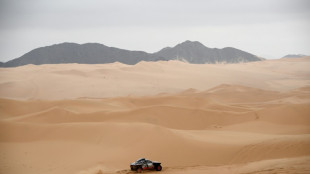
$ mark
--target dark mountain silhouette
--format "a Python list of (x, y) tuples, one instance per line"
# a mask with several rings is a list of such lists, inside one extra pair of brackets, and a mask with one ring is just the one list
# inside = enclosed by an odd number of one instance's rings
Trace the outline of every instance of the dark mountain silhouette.
[(31, 51), (20, 57), (21, 58), (14, 59), (5, 63), (4, 66), (11, 67), (19, 66), (29, 64), (33, 64), (37, 65), (44, 64), (51, 64), (70, 63), (93, 64), (99, 64), (110, 63), (118, 61), (127, 64), (135, 64), (140, 61), (145, 59), (148, 61), (156, 61), (151, 59), (151, 55), (145, 52), (139, 51), (130, 51), (116, 48), (112, 47), (108, 47), (102, 44), (94, 43), (81, 44), (71, 43), (63, 43), (39, 48), (38, 48)]
[(255, 61), (260, 61), (260, 58), (252, 54), (231, 47), (227, 47), (222, 49), (213, 48), (209, 48), (205, 46), (199, 42), (195, 41), (194, 42), (190, 41), (186, 41), (180, 44), (179, 44), (172, 48), (167, 47), (156, 53), (154, 53), (155, 56), (161, 58), (171, 60), (182, 60), (187, 62), (196, 64), (213, 63), (235, 63)]
[(79, 44), (73, 43), (64, 43), (38, 48), (31, 51), (18, 58), (12, 60), (2, 64), (3, 67), (14, 67), (29, 64), (39, 65), (44, 64), (78, 63), (85, 64), (101, 64), (119, 62), (126, 64), (135, 64), (141, 61), (176, 60), (180, 60), (195, 64), (214, 63), (222, 62), (229, 63), (234, 63), (254, 61), (261, 61), (258, 57), (249, 53), (233, 48), (228, 47), (223, 49), (211, 48), (206, 47), (202, 44), (196, 41), (194, 42), (190, 41), (186, 41), (180, 44), (179, 44), (172, 48), (168, 47), (163, 49), (158, 52), (152, 54), (141, 51), (132, 51), (111, 47), (106, 46), (102, 44), (94, 43)]

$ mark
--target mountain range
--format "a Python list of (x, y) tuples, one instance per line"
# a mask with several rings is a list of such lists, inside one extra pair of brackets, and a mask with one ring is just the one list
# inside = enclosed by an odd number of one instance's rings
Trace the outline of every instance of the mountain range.
[(289, 54), (283, 57), (281, 58), (298, 58), (305, 57), (308, 55), (300, 54)]
[(260, 61), (261, 58), (247, 52), (231, 47), (227, 47), (222, 49), (214, 48), (209, 48), (197, 41), (186, 41), (173, 47), (167, 47), (155, 53), (149, 53), (142, 51), (133, 51), (111, 47), (97, 43), (75, 44), (77, 43), (64, 43), (43, 47), (37, 48), (27, 53), (20, 57), (1, 64), (2, 67), (15, 67), (30, 64), (38, 65), (45, 64), (79, 63), (82, 64), (103, 64), (117, 62), (133, 65), (141, 61), (157, 61), (161, 60), (165, 61), (172, 60), (179, 60), (190, 63), (199, 64), (212, 63), (210, 64), (219, 63), (235, 63), (256, 61)]

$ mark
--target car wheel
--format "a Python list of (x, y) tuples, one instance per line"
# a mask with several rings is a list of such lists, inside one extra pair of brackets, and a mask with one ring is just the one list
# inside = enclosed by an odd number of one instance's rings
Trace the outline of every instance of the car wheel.
[(137, 170), (138, 173), (142, 173), (142, 168), (140, 166)]
[(156, 166), (156, 171), (161, 171), (162, 170), (162, 166), (161, 165), (157, 165), (159, 166)]

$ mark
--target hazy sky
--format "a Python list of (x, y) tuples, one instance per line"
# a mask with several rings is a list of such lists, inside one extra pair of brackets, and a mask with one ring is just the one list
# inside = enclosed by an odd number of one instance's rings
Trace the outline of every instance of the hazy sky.
[(214, 48), (233, 47), (267, 58), (278, 58), (288, 54), (310, 54), (310, 1), (306, 0), (78, 0), (0, 0), (0, 61), (6, 61), (19, 57), (35, 48), (65, 42), (74, 42), (79, 43), (96, 42), (111, 46), (132, 50), (140, 50), (148, 52), (155, 52), (166, 46), (173, 46), (186, 40), (199, 41), (208, 47)]

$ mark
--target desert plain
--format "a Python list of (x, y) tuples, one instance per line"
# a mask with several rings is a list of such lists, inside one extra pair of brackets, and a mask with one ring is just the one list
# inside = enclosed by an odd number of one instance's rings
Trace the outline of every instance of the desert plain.
[(235, 64), (192, 64), (176, 61), (142, 62), (135, 65), (127, 65), (119, 63), (87, 65), (83, 64), (29, 65), (12, 68), (0, 68), (0, 174), (110, 174), (114, 173), (123, 174), (136, 173), (129, 170), (129, 164), (141, 157), (162, 162), (163, 170), (159, 172), (155, 171), (144, 171), (144, 173), (181, 174), (221, 174), (236, 173), (240, 174), (291, 173), (310, 173), (310, 57), (274, 60)]

